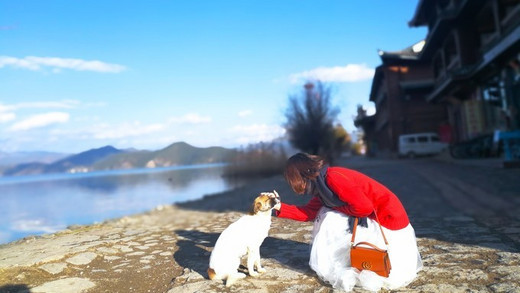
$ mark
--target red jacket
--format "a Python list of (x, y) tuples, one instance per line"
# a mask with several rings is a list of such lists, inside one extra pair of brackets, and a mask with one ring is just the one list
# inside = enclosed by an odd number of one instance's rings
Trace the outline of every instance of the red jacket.
[[(328, 167), (325, 181), (327, 185), (345, 204), (344, 206), (335, 207), (334, 209), (350, 216), (361, 217), (368, 217), (375, 220), (374, 210), (376, 211), (381, 225), (392, 230), (398, 230), (404, 228), (410, 223), (406, 212), (402, 204), (395, 194), (383, 185), (375, 180), (359, 172), (345, 168), (339, 167)], [(316, 216), (318, 211), (323, 205), (319, 197), (315, 196), (304, 206), (296, 206), (282, 203), (279, 213), (277, 212), (278, 217), (288, 218), (301, 221), (312, 221)]]

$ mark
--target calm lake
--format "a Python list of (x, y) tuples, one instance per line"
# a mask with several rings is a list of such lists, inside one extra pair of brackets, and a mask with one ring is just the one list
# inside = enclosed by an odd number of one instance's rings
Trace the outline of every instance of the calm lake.
[(66, 228), (71, 225), (84, 225), (147, 211), (159, 206), (201, 198), (205, 195), (221, 192), (237, 187), (238, 183), (231, 183), (221, 177), (224, 164), (210, 164), (208, 165), (180, 166), (167, 168), (104, 171), (76, 174), (60, 174), (29, 176), (0, 177), (0, 244), (20, 239), (26, 236), (55, 232)]

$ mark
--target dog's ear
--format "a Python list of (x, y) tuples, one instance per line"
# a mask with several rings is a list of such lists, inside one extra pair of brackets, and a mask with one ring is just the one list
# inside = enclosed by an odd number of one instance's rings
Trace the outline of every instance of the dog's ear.
[(256, 214), (260, 211), (261, 211), (263, 206), (261, 202), (256, 202), (254, 206), (254, 214)]
[(257, 214), (258, 211), (261, 210), (262, 206), (262, 203), (260, 202), (255, 201), (251, 206), (249, 212), (250, 215), (254, 215)]

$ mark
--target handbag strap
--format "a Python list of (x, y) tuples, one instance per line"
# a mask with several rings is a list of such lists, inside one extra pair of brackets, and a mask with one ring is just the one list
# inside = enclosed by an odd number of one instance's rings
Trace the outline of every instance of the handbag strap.
[(382, 249), (371, 243), (367, 242), (359, 242), (353, 246), (365, 245), (370, 247), (380, 252), (384, 252), (387, 250)]
[[(351, 241), (351, 245), (354, 246), (354, 242), (359, 218), (357, 217), (355, 217), (354, 226), (353, 228)], [(376, 216), (376, 221), (378, 224), (382, 235), (385, 243), (388, 247), (388, 242), (386, 238), (381, 225), (378, 218), (376, 211), (374, 209), (375, 218)]]

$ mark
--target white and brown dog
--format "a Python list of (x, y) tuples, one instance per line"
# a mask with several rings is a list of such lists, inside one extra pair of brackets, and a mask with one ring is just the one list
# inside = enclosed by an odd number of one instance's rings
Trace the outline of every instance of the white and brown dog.
[[(241, 257), (247, 254), (247, 268), (250, 276), (256, 276), (266, 271), (261, 265), (260, 260), (260, 247), (264, 240), (268, 235), (271, 223), (271, 210), (280, 204), (279, 196), (275, 190), (274, 192), (263, 192), (255, 199), (249, 214), (242, 217), (227, 227), (221, 234), (217, 240), (210, 257), (209, 267), (207, 271), (210, 279), (215, 280), (226, 280), (226, 286), (230, 286), (237, 280), (245, 277), (246, 275), (237, 271), (240, 265)], [(256, 266), (256, 273), (254, 269)]]

